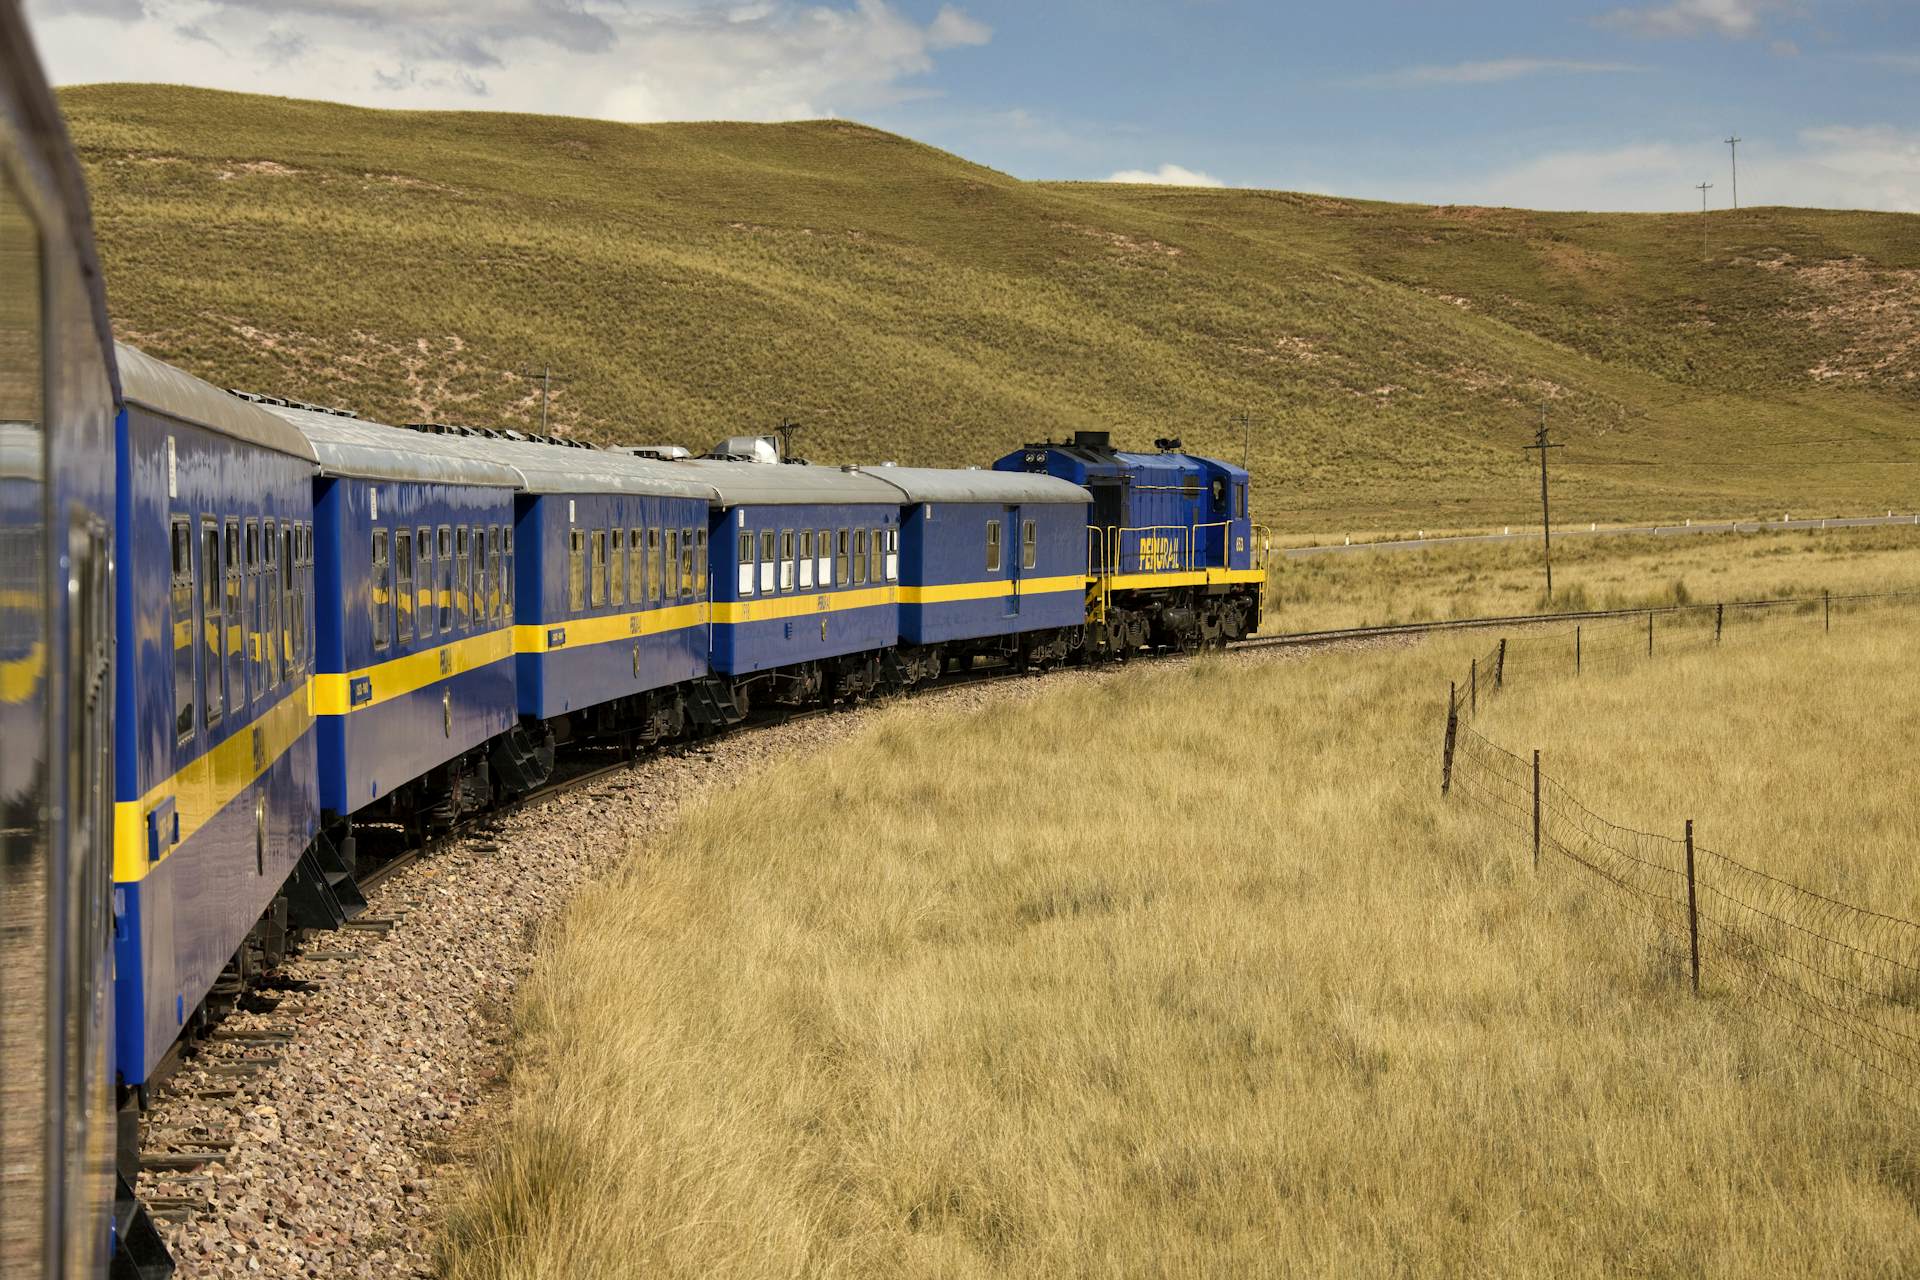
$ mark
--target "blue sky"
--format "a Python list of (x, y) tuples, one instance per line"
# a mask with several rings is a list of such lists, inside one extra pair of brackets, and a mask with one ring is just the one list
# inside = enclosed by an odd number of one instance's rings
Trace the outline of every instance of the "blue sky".
[(30, 9), (56, 80), (156, 79), (383, 105), (550, 111), (629, 120), (838, 116), (866, 119), (1024, 178), (1150, 177), (1397, 199), (1603, 209), (1697, 208), (1693, 183), (1712, 180), (1716, 208), (1731, 200), (1726, 135), (1741, 135), (1740, 201), (1920, 210), (1920, 2), (1884, 0), (1606, 0), (1578, 2), (1259, 4), (1244, 0), (1027, 0), (735, 0), (35, 0)]

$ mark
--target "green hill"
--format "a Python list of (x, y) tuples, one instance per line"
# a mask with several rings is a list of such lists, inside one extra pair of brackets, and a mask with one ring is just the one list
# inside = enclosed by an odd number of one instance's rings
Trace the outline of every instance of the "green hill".
[(503, 114), (391, 112), (181, 88), (95, 85), (62, 93), (93, 187), (114, 316), (124, 337), (217, 382), (356, 408), (385, 419), (538, 425), (537, 368), (553, 366), (555, 427), (588, 439), (692, 444), (798, 419), (801, 451), (820, 461), (983, 462), (1028, 439), (1096, 426), (1139, 446), (1171, 433), (1197, 450), (1239, 456), (1238, 414), (1249, 413), (1264, 515), (1283, 528), (1521, 520), (1537, 508), (1537, 483), (1521, 448), (1547, 400), (1558, 437), (1557, 510), (1568, 518), (1913, 507), (1920, 436), (1920, 217), (1772, 209), (1714, 215), (1704, 258), (1699, 216), (1591, 215), (1379, 204), (1288, 193), (1027, 183), (858, 123), (635, 125)]

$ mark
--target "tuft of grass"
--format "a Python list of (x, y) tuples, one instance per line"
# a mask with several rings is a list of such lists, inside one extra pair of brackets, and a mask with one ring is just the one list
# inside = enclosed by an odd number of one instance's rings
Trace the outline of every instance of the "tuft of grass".
[(1762, 208), (1716, 218), (1714, 252), (1702, 261), (1696, 225), (1683, 218), (1409, 206), (1285, 193), (1028, 183), (854, 122), (639, 125), (499, 113), (391, 112), (168, 86), (99, 84), (61, 91), (92, 187), (113, 314), (121, 335), (216, 382), (353, 407), (385, 420), (439, 419), (531, 427), (541, 420), (540, 369), (554, 369), (553, 423), (583, 439), (694, 444), (797, 419), (802, 450), (821, 462), (981, 463), (1031, 440), (1100, 427), (1139, 447), (1171, 433), (1199, 452), (1239, 459), (1246, 412), (1259, 511), (1277, 531), (1450, 526), (1531, 519), (1538, 487), (1522, 444), (1546, 401), (1565, 451), (1554, 459), (1554, 510), (1569, 521), (1910, 509), (1920, 449), (1920, 217)]
[[(456, 1280), (608, 1276), (1418, 1275), (1885, 1275), (1920, 1267), (1909, 1128), (1735, 1009), (1685, 998), (1684, 959), (1637, 940), (1577, 884), (1531, 874), (1513, 836), (1436, 793), (1445, 681), (1478, 641), (1313, 657), (1245, 655), (1062, 681), (1038, 697), (959, 714), (904, 704), (843, 745), (780, 765), (703, 808), (574, 904), (543, 946), (517, 1008), (519, 1058), (506, 1125), (446, 1219), (444, 1270)], [(1820, 782), (1911, 748), (1911, 715), (1880, 716), (1876, 735), (1812, 712), (1911, 688), (1877, 678), (1904, 637), (1888, 632), (1872, 660), (1830, 662), (1817, 683), (1791, 679), (1787, 650), (1753, 651), (1774, 675), (1752, 692), (1680, 678), (1652, 702), (1623, 676), (1607, 711), (1632, 711), (1639, 735), (1615, 751), (1738, 805), (1741, 792), (1849, 822), (1857, 811)], [(1879, 884), (1901, 876), (1909, 843), (1855, 839), (1820, 847)], [(1704, 722), (1677, 745), (1654, 738), (1659, 716)]]

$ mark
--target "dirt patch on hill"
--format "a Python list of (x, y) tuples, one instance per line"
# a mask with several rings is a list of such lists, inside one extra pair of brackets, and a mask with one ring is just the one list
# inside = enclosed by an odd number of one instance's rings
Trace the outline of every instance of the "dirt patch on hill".
[[(1791, 266), (1794, 281), (1813, 304), (1794, 313), (1816, 332), (1827, 335), (1838, 344), (1834, 351), (1808, 369), (1808, 375), (1819, 381), (1893, 381), (1911, 383), (1920, 380), (1920, 270), (1878, 268), (1858, 257)], [(1762, 269), (1783, 269), (1760, 262)]]

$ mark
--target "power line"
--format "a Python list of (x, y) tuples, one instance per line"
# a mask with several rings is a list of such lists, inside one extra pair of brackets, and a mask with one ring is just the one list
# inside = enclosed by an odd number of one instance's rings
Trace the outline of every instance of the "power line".
[(1550, 519), (1548, 500), (1548, 470), (1547, 465), (1548, 449), (1566, 447), (1562, 444), (1550, 442), (1548, 438), (1549, 429), (1547, 419), (1548, 403), (1544, 400), (1541, 405), (1541, 421), (1537, 430), (1534, 444), (1523, 447), (1523, 452), (1538, 450), (1540, 459), (1541, 471), (1541, 494), (1543, 513), (1543, 555), (1545, 568), (1547, 600), (1551, 602), (1552, 594)]

